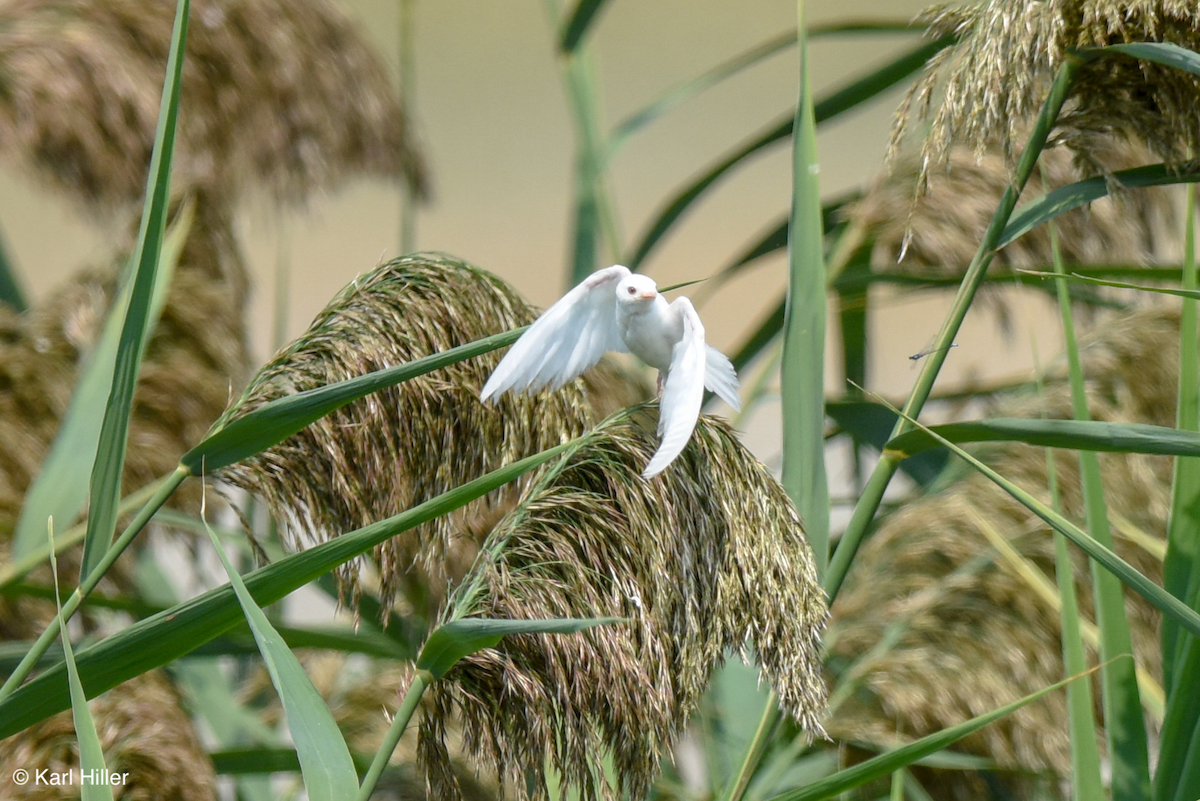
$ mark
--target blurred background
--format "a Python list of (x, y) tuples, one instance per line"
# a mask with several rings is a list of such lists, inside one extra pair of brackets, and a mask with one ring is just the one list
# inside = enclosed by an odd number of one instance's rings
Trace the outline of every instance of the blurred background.
[[(575, 134), (551, 17), (553, 0), (494, 3), (411, 0), (413, 130), (425, 157), (433, 194), (416, 214), (416, 247), (444, 251), (501, 274), (537, 305), (549, 305), (567, 287)], [(299, 333), (342, 285), (400, 252), (401, 191), (391, 184), (359, 180), (335, 192), (310, 199), (305, 207), (280, 211), (266, 198), (242, 203), (238, 221), (252, 271), (251, 343), (258, 362)], [(796, 26), (796, 5), (788, 0), (704, 1), (654, 0), (605, 5), (593, 40), (604, 128), (610, 128), (669, 90)], [(678, 105), (633, 137), (612, 162), (610, 183), (622, 244), (630, 249), (669, 198), (704, 168), (787, 114), (795, 99), (799, 69), (793, 46)], [(650, 256), (644, 268), (663, 285), (711, 276), (782, 218), (790, 201), (790, 147), (782, 140), (722, 179)], [(81, 264), (111, 253), (114, 237), (108, 220), (92, 218), (8, 169), (0, 175), (0, 221), (18, 272), (35, 300)], [(948, 298), (884, 288), (873, 290), (872, 384), (897, 397), (907, 392), (915, 375), (910, 358), (930, 342)], [(865, 184), (881, 170), (891, 118), (905, 88), (900, 87), (820, 128), (821, 193), (828, 199)], [(987, 315), (971, 315), (943, 380), (1004, 378), (1030, 369), (1028, 332), (1055, 325), (1053, 315), (1027, 314), (1016, 304), (1011, 339), (1001, 341)], [(711, 342), (726, 350), (737, 345), (776, 300), (785, 282), (785, 257), (779, 253), (760, 260), (701, 306)], [(916, 43), (917, 33), (828, 35), (811, 43), (813, 87), (818, 98)], [(400, 0), (340, 0), (339, 4), (381, 53), (395, 76), (399, 74), (402, 6)], [(814, 1), (806, 6), (811, 26), (873, 18), (906, 22), (923, 6), (922, 0)], [(750, 446), (775, 442), (769, 402), (747, 427)], [(289, 277), (282, 320), (277, 320), (275, 282), (279, 264)], [(830, 373), (826, 388), (838, 392), (842, 377)]]

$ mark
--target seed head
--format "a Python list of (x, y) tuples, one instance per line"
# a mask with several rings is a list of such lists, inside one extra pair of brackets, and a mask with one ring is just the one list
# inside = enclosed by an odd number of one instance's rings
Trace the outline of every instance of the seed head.
[[(826, 614), (824, 598), (797, 512), (781, 487), (718, 419), (702, 416), (688, 448), (663, 474), (648, 482), (639, 475), (657, 445), (654, 418), (643, 405), (603, 422), (571, 455), (546, 470), (484, 544), (475, 566), (452, 595), (443, 618), (480, 617), (520, 619), (622, 617), (629, 621), (570, 635), (516, 635), (460, 661), (431, 691), (433, 708), (423, 718), (420, 747), (431, 798), (459, 798), (442, 736), (454, 713), (461, 716), (464, 749), (514, 787), (519, 798), (546, 799), (545, 767), (548, 763), (584, 799), (647, 796), (664, 754), (696, 706), (713, 669), (722, 663), (726, 650), (753, 643), (763, 674), (774, 685), (782, 707), (810, 732), (819, 733), (825, 694), (819, 671), (819, 637)], [(618, 787), (609, 786), (602, 778), (605, 755), (611, 755)]]

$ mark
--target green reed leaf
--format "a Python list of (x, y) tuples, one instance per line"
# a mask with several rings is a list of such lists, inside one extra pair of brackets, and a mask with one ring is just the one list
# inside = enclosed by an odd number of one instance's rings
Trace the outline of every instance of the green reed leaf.
[(909, 431), (887, 441), (886, 449), (902, 459), (946, 443), (997, 442), (1011, 441), (1047, 447), (1092, 451), (1155, 454), (1181, 456), (1200, 456), (1200, 434), (1167, 427), (1144, 424), (1093, 421), (1010, 418), (993, 418), (984, 420), (962, 422)]
[[(630, 269), (636, 270), (679, 219), (705, 192), (727, 173), (758, 152), (791, 136), (794, 123), (794, 114), (789, 115), (753, 137), (710, 168), (672, 197), (656, 215), (626, 261)], [(904, 80), (925, 65), (926, 61), (953, 41), (950, 36), (915, 47), (865, 76), (853, 81), (816, 102), (814, 106), (815, 122), (819, 124), (863, 103)]]
[(430, 635), (417, 660), (416, 667), (429, 672), (435, 680), (442, 678), (460, 659), (484, 648), (495, 647), (505, 635), (547, 633), (564, 634), (575, 633), (597, 626), (624, 622), (623, 618), (605, 617), (604, 618), (578, 619), (511, 620), (503, 619), (463, 618), (449, 622), (439, 627)]
[(946, 747), (976, 731), (1061, 688), (1081, 677), (1077, 676), (1056, 683), (1014, 702), (964, 722), (921, 738), (909, 744), (883, 754), (801, 788), (776, 796), (770, 801), (820, 801), (888, 775)]
[[(161, 666), (192, 651), (238, 624), (243, 616), (232, 586), (225, 585), (136, 623), (77, 654), (84, 688), (93, 696), (146, 671)], [(578, 443), (576, 439), (505, 466), (392, 517), (348, 533), (245, 575), (244, 582), (256, 604), (267, 606), (340, 565), (369, 552), (375, 545), (414, 527), (469, 503), (557, 456)], [(50, 668), (0, 701), (0, 738), (7, 737), (67, 707), (68, 699), (62, 668)]]
[(254, 600), (241, 577), (230, 561), (215, 533), (209, 528), (208, 535), (226, 572), (284, 708), (285, 717), (300, 763), (306, 794), (315, 801), (342, 801), (358, 792), (358, 777), (346, 743), (331, 712), (294, 655)]
[(159, 270), (170, 195), (170, 176), (174, 147), (190, 0), (178, 0), (151, 163), (144, 210), (134, 258), (135, 269), (130, 300), (119, 342), (114, 371), (91, 478), (88, 523), (81, 566), (81, 581), (98, 565), (113, 539), (127, 443), (128, 428), (137, 376), (147, 339), (153, 290)]
[(522, 334), (526, 327), (521, 327), (396, 366), (273, 400), (236, 419), (219, 421), (207, 438), (182, 457), (181, 462), (193, 475), (214, 471), (256, 454), (278, 443), (329, 413), (368, 394), (510, 344)]
[[(16, 562), (32, 556), (41, 564), (45, 561), (45, 539), (42, 535), (47, 517), (66, 522), (76, 520), (88, 497), (90, 473), (95, 461), (109, 393), (112, 386), (117, 353), (132, 289), (132, 282), (127, 281), (113, 303), (100, 337), (88, 358), (75, 387), (67, 411), (33, 484), (26, 493), (13, 537), (12, 556)], [(165, 237), (160, 264), (152, 291), (147, 334), (149, 338), (165, 304), (172, 277), (190, 229), (191, 214), (183, 213)], [(67, 541), (61, 536), (55, 539), (61, 546)], [(124, 506), (118, 504), (118, 515)]]

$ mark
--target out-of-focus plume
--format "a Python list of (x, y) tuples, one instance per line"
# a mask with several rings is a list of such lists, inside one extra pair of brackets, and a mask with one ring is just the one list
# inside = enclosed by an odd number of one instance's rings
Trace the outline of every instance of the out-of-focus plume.
[[(828, 729), (838, 740), (892, 745), (939, 730), (1024, 696), (1064, 677), (1060, 618), (988, 539), (1001, 537), (1054, 583), (1054, 542), (1047, 525), (980, 474), (972, 472), (942, 490), (910, 503), (885, 521), (863, 547), (833, 608), (829, 659), (838, 674), (863, 673), (862, 686), (829, 717)], [(1174, 425), (1178, 368), (1179, 313), (1156, 308), (1107, 320), (1101, 333), (1085, 343), (1083, 353), (1091, 417), (1097, 420)], [(1171, 459), (1137, 454), (1100, 454), (1106, 497), (1115, 522), (1116, 551), (1143, 573), (1159, 581), (1163, 565), (1153, 546), (1164, 544), (1170, 504)], [(1030, 786), (1029, 772), (1050, 771), (1064, 779), (1070, 776), (1070, 744), (1062, 723), (1067, 717), (1064, 695), (1056, 693), (967, 738), (958, 747), (1024, 773), (1013, 778), (1013, 792)], [(1007, 444), (984, 451), (981, 456), (1002, 475), (1049, 501), (1045, 450)], [(1139, 595), (1125, 594), (1137, 663), (1157, 678), (1161, 671), (1157, 613)], [(1043, 397), (1011, 401), (997, 416), (1072, 418), (1070, 387), (1060, 371), (1052, 374)], [(1072, 452), (1054, 451), (1063, 512), (1073, 520), (1084, 517), (1077, 458)], [(933, 779), (938, 798), (974, 799), (986, 789), (977, 773), (944, 770)], [(1082, 611), (1091, 616), (1090, 581), (1086, 557), (1072, 549)]]
[[(135, 396), (123, 482), (128, 490), (136, 489), (173, 470), (180, 456), (199, 441), (227, 404), (231, 386), (242, 384), (247, 365), (243, 320), (245, 272), (227, 215), (211, 205), (198, 204), (159, 320), (146, 351)], [(8, 559), (10, 540), (28, 489), (37, 474), (68, 405), (82, 364), (93, 346), (117, 289), (118, 259), (105, 267), (83, 271), (20, 318), (7, 312), (0, 313), (0, 452), (0, 562)], [(23, 638), (35, 634), (54, 612), (52, 604), (13, 597), (0, 602), (0, 638)], [(60, 556), (60, 570), (64, 575), (78, 569), (76, 549)], [(186, 505), (197, 499), (198, 487), (186, 488), (175, 500)]]
[[(583, 379), (553, 393), (504, 397), (485, 406), (478, 393), (500, 357), (493, 353), (447, 367), (363, 398), (327, 416), (271, 449), (222, 471), (220, 478), (265, 498), (276, 517), (294, 522), (287, 531), (291, 547), (300, 548), (395, 514), (505, 464), (576, 437), (593, 424), (592, 403), (608, 405), (602, 396), (591, 396)], [(350, 284), (318, 316), (309, 329), (261, 370), (236, 405), (235, 417), (276, 398), (402, 363), (532, 322), (535, 314), (509, 285), (489, 273), (441, 254), (419, 254), (391, 261)], [(388, 607), (416, 561), (426, 577), (444, 581), (448, 553), (465, 571), (474, 549), (464, 559), (454, 557), (454, 541), (484, 537), (492, 524), (517, 497), (519, 482), (376, 548), (384, 605)], [(358, 569), (352, 564), (342, 575), (357, 591)]]
[[(234, 197), (251, 182), (263, 183), (281, 199), (299, 200), (359, 172), (388, 177), (404, 176), (420, 189), (425, 185), (421, 164), (381, 63), (344, 17), (323, 0), (196, 0), (192, 7), (182, 85), (179, 130), (173, 173), (175, 186), (222, 198)], [(13, 0), (0, 10), (0, 154), (98, 210), (135, 205), (143, 198), (176, 4), (167, 0)]]
[[(474, 617), (519, 619), (621, 617), (629, 620), (571, 635), (510, 635), (499, 644), (466, 657), (431, 688), (432, 707), (423, 717), (419, 754), (426, 767), (430, 798), (460, 798), (443, 741), (446, 722), (460, 715), (465, 750), (514, 788), (518, 798), (547, 798), (546, 766), (560, 774), (564, 792), (577, 791), (583, 799), (647, 796), (661, 759), (694, 709), (713, 671), (728, 650), (752, 642), (762, 671), (777, 692), (781, 706), (810, 732), (819, 733), (825, 695), (819, 664), (819, 637), (826, 615), (825, 601), (798, 515), (782, 488), (719, 420), (703, 416), (685, 452), (662, 476), (646, 482), (639, 473), (656, 447), (655, 422), (643, 407), (607, 420), (563, 460), (544, 471), (519, 504), (492, 532), (473, 568), (451, 596), (443, 619)], [(611, 757), (617, 788), (603, 779), (605, 758)]]
[[(953, 32), (959, 42), (933, 58), (927, 76), (916, 85), (901, 108), (893, 134), (894, 150), (913, 120), (928, 115), (936, 93), (942, 99), (932, 119), (923, 153), (931, 165), (943, 162), (955, 142), (981, 148), (996, 140), (1010, 160), (1017, 134), (1040, 110), (1057, 69), (1073, 50), (1118, 43), (1148, 41), (1169, 42), (1194, 50), (1200, 49), (1200, 7), (1186, 0), (1149, 0), (1133, 3), (1110, 0), (983, 0), (962, 5), (934, 7), (923, 15), (933, 37)], [(1200, 100), (1200, 78), (1180, 70), (1113, 54), (1088, 61), (1080, 68), (1057, 126), (1057, 135), (1094, 174), (1108, 172), (1108, 143), (1112, 138), (1142, 141), (1163, 160), (1178, 164), (1200, 152), (1200, 118), (1194, 112)]]
[[(960, 144), (948, 152), (945, 172), (932, 177), (927, 192), (918, 192), (922, 166), (920, 154), (912, 150), (898, 156), (862, 199), (848, 206), (844, 214), (852, 224), (862, 226), (873, 241), (872, 266), (881, 273), (902, 269), (937, 278), (960, 277), (974, 256), (1004, 191), (1010, 184), (1010, 165), (995, 144), (981, 151)], [(1176, 213), (1168, 189), (1142, 189), (1100, 199), (1086, 208), (1069, 212), (1055, 219), (1063, 259), (1070, 264), (1140, 265), (1177, 258)], [(1039, 226), (998, 251), (990, 270), (1045, 269), (1054, 262), (1049, 227)], [(1053, 147), (1043, 152), (1021, 199), (1027, 201), (1080, 179), (1067, 150)], [(1109, 141), (1104, 159), (1115, 169), (1137, 166), (1153, 160), (1144, 148)]]
[[(124, 801), (158, 801), (165, 798), (180, 801), (210, 801), (216, 797), (216, 783), (212, 764), (169, 681), (159, 672), (148, 672), (98, 696), (89, 705), (102, 744), (107, 770), (128, 775), (122, 786), (113, 788)], [(40, 722), (16, 736), (0, 740), (0, 764), (24, 768), (33, 776), (39, 769), (59, 774), (71, 770), (79, 777), (79, 753), (71, 712), (64, 712)], [(55, 786), (33, 780), (14, 796), (0, 792), (0, 797), (27, 799), (31, 801), (55, 801), (79, 797), (78, 785)]]

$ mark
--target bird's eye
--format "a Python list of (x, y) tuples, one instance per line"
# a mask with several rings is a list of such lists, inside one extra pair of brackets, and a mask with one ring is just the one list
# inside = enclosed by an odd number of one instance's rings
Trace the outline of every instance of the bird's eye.
[(628, 294), (632, 295), (636, 294), (636, 289), (632, 286), (627, 288), (627, 290)]

